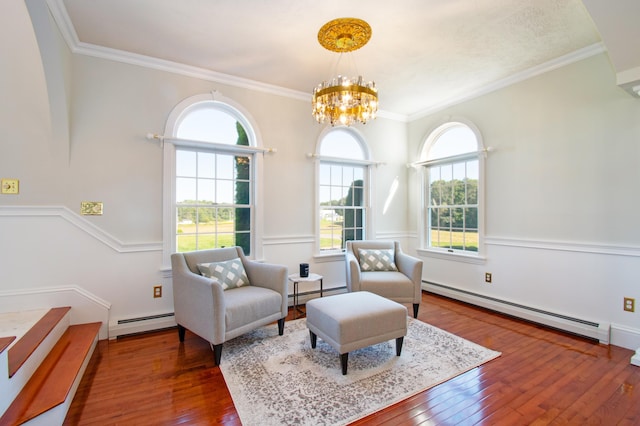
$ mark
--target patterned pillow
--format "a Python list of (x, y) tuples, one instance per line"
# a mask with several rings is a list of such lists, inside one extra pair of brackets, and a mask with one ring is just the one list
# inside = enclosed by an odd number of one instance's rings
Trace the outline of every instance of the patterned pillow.
[(197, 266), (201, 274), (206, 277), (216, 279), (220, 282), (224, 290), (235, 288), (247, 285), (249, 285), (249, 281), (241, 260), (240, 257), (227, 261), (199, 264)]
[(394, 260), (394, 249), (358, 249), (360, 268), (362, 272), (375, 271), (398, 271)]

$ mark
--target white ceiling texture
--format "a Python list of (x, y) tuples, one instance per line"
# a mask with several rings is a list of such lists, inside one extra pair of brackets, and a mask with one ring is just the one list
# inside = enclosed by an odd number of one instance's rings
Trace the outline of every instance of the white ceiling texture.
[[(605, 50), (600, 33), (582, 0), (324, 0), (48, 0), (49, 7), (72, 51), (196, 76), (214, 81), (310, 100), (313, 87), (335, 73), (360, 74), (366, 79), (375, 81), (379, 91), (381, 116), (407, 120)], [(318, 30), (327, 22), (338, 17), (354, 17), (367, 21), (373, 30), (368, 45), (344, 57), (324, 49), (317, 41)], [(622, 2), (640, 4), (637, 0), (593, 1), (595, 5)]]

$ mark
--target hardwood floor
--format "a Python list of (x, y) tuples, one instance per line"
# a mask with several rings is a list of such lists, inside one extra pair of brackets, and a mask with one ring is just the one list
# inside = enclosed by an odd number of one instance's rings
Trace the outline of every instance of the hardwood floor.
[[(605, 346), (593, 341), (542, 327), (428, 293), (424, 293), (418, 319), (503, 353), (500, 358), (359, 421), (353, 425), (454, 425), (458, 424), (507, 425), (640, 425), (640, 368), (629, 363), (633, 351), (613, 346)], [(213, 367), (213, 354), (207, 342), (187, 331), (184, 344), (179, 344), (177, 331), (173, 329), (99, 343), (67, 415), (65, 425), (241, 425), (219, 368)]]

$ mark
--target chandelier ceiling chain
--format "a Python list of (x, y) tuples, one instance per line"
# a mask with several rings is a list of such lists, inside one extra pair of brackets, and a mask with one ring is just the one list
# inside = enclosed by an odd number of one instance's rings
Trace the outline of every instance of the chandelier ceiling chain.
[[(364, 124), (371, 119), (375, 119), (378, 108), (378, 95), (374, 81), (365, 82), (361, 75), (350, 77), (338, 75), (327, 81), (323, 81), (314, 89), (312, 103), (313, 110), (312, 114), (319, 123), (329, 122), (332, 126), (338, 124), (349, 126), (355, 122), (360, 122)], [(338, 18), (327, 23), (318, 31), (318, 42), (328, 50), (342, 54), (354, 51), (365, 45), (369, 40), (372, 34), (370, 25), (362, 20), (354, 18)]]

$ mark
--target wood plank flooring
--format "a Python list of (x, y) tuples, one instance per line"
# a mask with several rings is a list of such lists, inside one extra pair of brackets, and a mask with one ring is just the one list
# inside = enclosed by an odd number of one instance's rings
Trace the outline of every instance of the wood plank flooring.
[[(640, 425), (640, 368), (629, 363), (633, 351), (613, 346), (600, 345), (596, 342), (519, 320), (429, 293), (424, 293), (418, 319), (503, 353), (500, 358), (354, 423), (362, 425)], [(65, 425), (241, 425), (219, 368), (213, 367), (213, 354), (207, 342), (187, 331), (184, 345), (179, 343), (176, 329), (99, 342), (68, 413)]]

